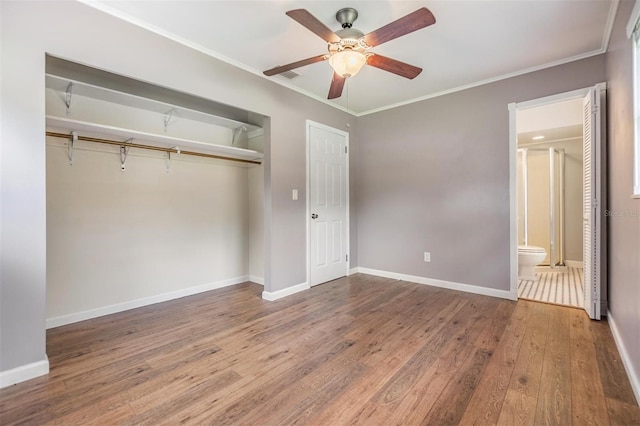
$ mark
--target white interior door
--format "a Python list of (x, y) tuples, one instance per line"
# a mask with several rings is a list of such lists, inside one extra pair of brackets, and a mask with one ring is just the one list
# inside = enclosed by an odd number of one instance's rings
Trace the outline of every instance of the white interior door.
[(308, 132), (309, 172), (308, 176), (309, 192), (309, 281), (311, 286), (346, 276), (348, 269), (348, 232), (347, 219), (348, 208), (347, 204), (348, 182), (348, 134), (316, 123), (308, 122)]
[(583, 252), (584, 274), (584, 308), (591, 319), (601, 319), (601, 258), (600, 254), (601, 244), (601, 207), (602, 183), (601, 179), (602, 165), (600, 97), (600, 91), (593, 89), (584, 98), (583, 102), (584, 122), (584, 158), (583, 169), (584, 191), (584, 227)]

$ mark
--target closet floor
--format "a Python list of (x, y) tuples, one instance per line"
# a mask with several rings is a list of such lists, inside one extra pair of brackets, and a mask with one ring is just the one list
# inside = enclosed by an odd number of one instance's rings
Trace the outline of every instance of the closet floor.
[(538, 281), (524, 280), (519, 280), (518, 287), (518, 298), (557, 304), (567, 306), (582, 308), (584, 299), (583, 286), (583, 268), (578, 268), (568, 267), (563, 271), (551, 271), (537, 272)]

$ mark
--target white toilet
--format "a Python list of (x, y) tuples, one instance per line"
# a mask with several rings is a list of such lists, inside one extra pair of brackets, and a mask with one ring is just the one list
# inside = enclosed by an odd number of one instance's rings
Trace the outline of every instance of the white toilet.
[(547, 254), (545, 249), (541, 247), (524, 245), (518, 245), (518, 280), (529, 280), (536, 281), (537, 279), (535, 272), (535, 267), (543, 261)]

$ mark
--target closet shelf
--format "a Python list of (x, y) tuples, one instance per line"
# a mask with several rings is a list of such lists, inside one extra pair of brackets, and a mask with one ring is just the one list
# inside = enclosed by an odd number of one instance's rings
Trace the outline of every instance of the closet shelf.
[(242, 128), (249, 132), (257, 132), (262, 129), (261, 127), (251, 124), (188, 108), (160, 101), (83, 82), (50, 74), (46, 74), (46, 88), (65, 93), (68, 91), (71, 83), (71, 96), (77, 95), (158, 113), (163, 115), (172, 114), (177, 117), (231, 129), (237, 129)]
[(168, 136), (155, 134), (100, 124), (47, 115), (46, 118), (46, 124), (48, 128), (63, 130), (81, 132), (85, 132), (93, 134), (115, 136), (123, 138), (123, 141), (132, 138), (137, 142), (145, 141), (159, 147), (168, 148), (172, 148), (176, 147), (182, 150), (187, 148), (197, 150), (203, 153), (259, 162), (263, 159), (263, 154), (253, 150), (184, 139)]

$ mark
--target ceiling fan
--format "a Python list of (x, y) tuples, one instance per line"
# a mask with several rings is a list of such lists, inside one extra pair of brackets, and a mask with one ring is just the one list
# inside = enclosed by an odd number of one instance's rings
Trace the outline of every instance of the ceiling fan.
[(300, 67), (329, 59), (330, 64), (334, 71), (329, 93), (327, 99), (334, 99), (341, 96), (346, 78), (356, 75), (365, 64), (390, 72), (409, 79), (414, 79), (423, 69), (368, 51), (373, 47), (434, 24), (436, 18), (427, 8), (423, 7), (366, 35), (362, 32), (352, 27), (358, 16), (357, 10), (350, 8), (340, 9), (336, 14), (336, 20), (342, 25), (342, 29), (334, 32), (326, 26), (305, 9), (297, 9), (286, 12), (287, 15), (320, 37), (328, 43), (329, 53), (316, 56), (264, 71), (265, 75), (272, 76)]

